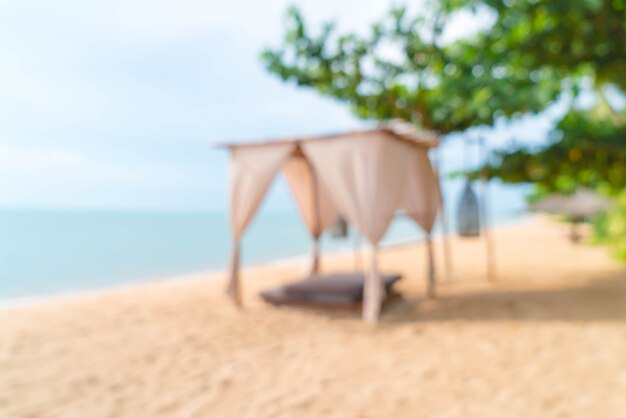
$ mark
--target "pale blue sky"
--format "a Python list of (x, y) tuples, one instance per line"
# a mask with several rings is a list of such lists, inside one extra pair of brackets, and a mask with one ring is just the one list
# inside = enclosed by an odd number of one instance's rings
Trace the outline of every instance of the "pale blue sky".
[[(279, 42), (286, 6), (297, 3), (314, 22), (337, 18), (344, 29), (363, 30), (394, 3), (377, 0), (318, 0), (289, 2), (282, 0), (232, 0), (227, 2), (190, 0), (147, 1), (143, 0), (77, 1), (7, 0), (0, 2), (0, 172), (0, 206), (63, 207), (223, 209), (226, 203), (226, 157), (210, 145), (218, 140), (268, 138), (276, 136), (330, 132), (362, 125), (344, 107), (312, 92), (285, 85), (264, 72), (258, 57), (263, 46)], [(512, 135), (540, 142), (550, 125), (547, 117), (527, 118), (512, 128), (503, 124), (489, 135), (502, 145)], [(278, 186), (268, 204), (282, 207), (285, 197)], [(458, 168), (460, 157), (451, 147), (448, 166)], [(470, 20), (462, 18), (456, 30), (471, 26)]]

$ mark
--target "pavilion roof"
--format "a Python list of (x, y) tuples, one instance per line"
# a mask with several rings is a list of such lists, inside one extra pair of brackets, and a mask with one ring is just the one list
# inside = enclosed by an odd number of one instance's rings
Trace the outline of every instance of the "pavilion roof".
[(438, 146), (440, 141), (440, 135), (433, 131), (422, 130), (413, 125), (403, 121), (396, 120), (392, 120), (380, 124), (373, 129), (356, 130), (340, 133), (319, 135), (315, 136), (299, 136), (258, 141), (248, 141), (226, 142), (218, 143), (217, 146), (227, 148), (240, 147), (244, 146), (249, 147), (268, 146), (277, 144), (292, 143), (296, 144), (307, 141), (330, 140), (358, 136), (380, 136), (381, 134), (422, 147), (429, 148)]

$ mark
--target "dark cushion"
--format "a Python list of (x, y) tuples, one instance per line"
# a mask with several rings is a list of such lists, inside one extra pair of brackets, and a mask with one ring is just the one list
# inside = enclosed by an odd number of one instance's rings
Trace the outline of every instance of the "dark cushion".
[[(335, 273), (326, 275), (314, 276), (310, 278), (283, 286), (282, 289), (286, 295), (306, 299), (329, 299), (336, 298), (339, 300), (348, 300), (358, 301), (362, 300), (365, 276), (363, 273)], [(381, 274), (381, 280), (385, 287), (387, 292), (390, 292), (393, 285), (396, 281), (400, 280), (401, 276), (396, 274)]]
[(314, 305), (324, 307), (336, 308), (347, 307), (352, 307), (358, 300), (356, 301), (350, 296), (321, 295), (309, 294), (305, 297), (290, 295), (286, 294), (283, 288), (275, 288), (261, 292), (261, 297), (267, 302), (277, 305)]

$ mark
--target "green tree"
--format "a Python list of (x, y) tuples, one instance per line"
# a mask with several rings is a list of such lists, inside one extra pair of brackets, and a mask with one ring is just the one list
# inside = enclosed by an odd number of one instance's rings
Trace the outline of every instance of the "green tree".
[(496, 15), (494, 23), (483, 35), (483, 41), (499, 50), (515, 49), (526, 66), (533, 69), (549, 67), (563, 79), (576, 80), (590, 80), (597, 99), (596, 108), (592, 111), (571, 110), (558, 125), (553, 133), (551, 142), (540, 150), (524, 148), (499, 152), (495, 163), (488, 167), (489, 174), (509, 182), (535, 182), (538, 194), (545, 192), (572, 192), (577, 186), (597, 187), (614, 194), (626, 187), (626, 137), (625, 114), (611, 105), (604, 94), (609, 85), (622, 94), (626, 89), (626, 29), (626, 0), (588, 0), (572, 1), (550, 0), (459, 0), (446, 2), (447, 11), (470, 7), (484, 7)]
[(533, 183), (536, 187), (537, 196), (552, 192), (570, 193), (580, 186), (598, 189), (607, 194), (615, 195), (626, 188), (626, 124), (616, 124), (604, 106), (599, 106), (592, 111), (572, 110), (559, 122), (552, 134), (552, 139), (548, 145), (539, 149), (524, 147), (496, 152), (493, 163), (480, 170), (490, 178), (497, 177), (509, 183)]
[[(318, 90), (322, 94), (349, 104), (358, 116), (368, 119), (401, 118), (444, 133), (463, 131), (471, 126), (491, 125), (496, 117), (543, 110), (559, 93), (564, 86), (571, 87), (576, 95), (576, 82), (582, 78), (591, 79), (598, 94), (607, 83), (626, 91), (626, 11), (626, 0), (431, 0), (422, 4), (418, 15), (409, 13), (405, 7), (392, 10), (389, 15), (373, 25), (369, 35), (337, 34), (333, 24), (326, 24), (317, 35), (312, 32), (297, 9), (289, 9), (285, 39), (281, 48), (264, 50), (263, 59), (268, 70), (285, 80)], [(463, 11), (476, 11), (494, 16), (492, 25), (472, 36), (447, 44), (441, 43), (441, 35), (450, 24), (455, 14)], [(617, 111), (611, 108), (616, 121)]]
[(598, 100), (609, 110), (611, 118), (615, 124), (621, 125), (625, 122), (624, 117), (605, 97), (606, 86), (615, 87), (623, 95), (626, 90), (626, 10), (626, 0), (443, 0), (448, 12), (470, 7), (484, 7), (496, 16), (494, 23), (483, 35), (482, 42), (497, 50), (516, 50), (521, 62), (529, 69), (544, 68), (548, 67), (557, 72), (561, 78), (572, 81), (591, 80)]
[(471, 7), (486, 7), (497, 16), (495, 22), (485, 34), (485, 41), (501, 51), (515, 49), (529, 69), (547, 66), (560, 71), (563, 77), (578, 76), (583, 75), (592, 78), (597, 86), (609, 83), (619, 86), (622, 91), (626, 91), (626, 6), (626, 0), (458, 0), (445, 2), (448, 11)]
[(397, 9), (372, 26), (369, 35), (337, 34), (333, 24), (325, 24), (318, 34), (313, 34), (296, 8), (289, 9), (286, 34), (282, 48), (264, 50), (262, 57), (267, 69), (284, 80), (315, 89), (322, 94), (347, 103), (360, 118), (377, 120), (400, 118), (444, 134), (463, 131), (472, 126), (491, 125), (498, 116), (511, 116), (526, 112), (540, 112), (560, 94), (561, 80), (558, 72), (549, 67), (530, 68), (524, 55), (513, 48), (501, 48), (499, 44), (489, 42), (488, 33), (479, 33), (465, 39), (446, 44), (441, 41), (441, 36), (453, 15), (447, 8), (450, 4), (440, 7), (438, 2), (431, 2), (425, 13), (411, 17), (406, 8)]
[[(289, 9), (285, 40), (281, 47), (264, 51), (262, 58), (268, 70), (284, 80), (314, 89), (324, 95), (345, 102), (360, 118), (377, 120), (399, 118), (445, 134), (464, 131), (472, 126), (491, 125), (497, 117), (509, 117), (528, 112), (540, 112), (565, 91), (576, 97), (581, 82), (590, 81), (599, 103), (594, 111), (571, 110), (555, 129), (548, 145), (540, 149), (522, 148), (497, 152), (495, 162), (477, 172), (509, 182), (534, 182), (538, 194), (549, 192), (570, 192), (581, 185), (598, 188), (613, 195), (620, 195), (621, 204), (597, 225), (596, 231), (612, 244), (620, 256), (626, 259), (626, 240), (623, 233), (626, 229), (626, 117), (624, 112), (614, 108), (605, 96), (607, 85), (624, 95), (626, 87), (626, 0), (430, 0), (422, 9), (422, 14), (412, 16), (405, 7), (397, 9), (371, 27), (370, 35), (337, 34), (333, 24), (327, 24), (316, 35), (312, 32), (297, 9)], [(442, 42), (442, 35), (457, 13), (469, 11), (492, 15), (494, 23), (471, 36), (449, 43)]]

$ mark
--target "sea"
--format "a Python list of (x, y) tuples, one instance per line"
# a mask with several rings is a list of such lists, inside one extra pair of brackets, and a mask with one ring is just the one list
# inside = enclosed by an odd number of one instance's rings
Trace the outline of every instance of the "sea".
[[(0, 303), (82, 291), (89, 291), (145, 281), (165, 280), (184, 275), (225, 269), (228, 265), (231, 245), (227, 210), (164, 211), (160, 210), (89, 210), (67, 209), (0, 209)], [(244, 265), (263, 263), (303, 256), (310, 251), (310, 240), (294, 207), (278, 209), (264, 205), (245, 234), (242, 245), (242, 261)], [(496, 184), (489, 186), (488, 207), (490, 223), (495, 226), (517, 222), (526, 216), (524, 195), (529, 191), (527, 187), (514, 187)], [(425, 235), (412, 221), (398, 216), (392, 223), (383, 240), (382, 246), (421, 240)], [(454, 232), (460, 196), (464, 182), (457, 180), (447, 180), (444, 185), (449, 231)], [(323, 253), (352, 249), (363, 241), (352, 230), (347, 238), (338, 239), (325, 235), (322, 240)], [(439, 223), (435, 233), (442, 233)]]

